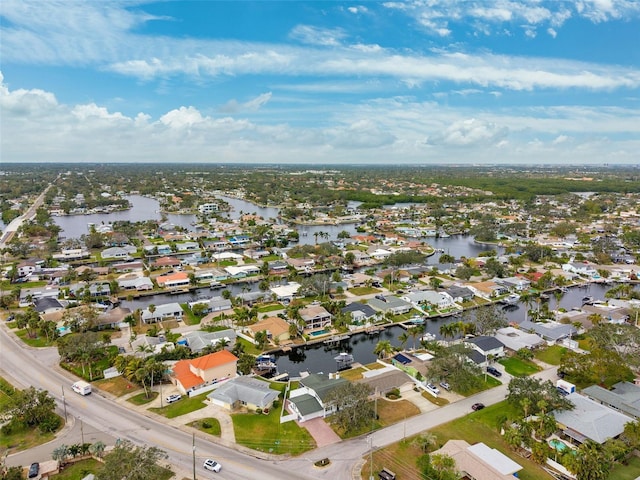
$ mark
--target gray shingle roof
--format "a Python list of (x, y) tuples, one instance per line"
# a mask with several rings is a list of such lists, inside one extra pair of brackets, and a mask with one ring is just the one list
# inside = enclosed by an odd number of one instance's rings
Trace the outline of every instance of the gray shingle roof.
[(626, 414), (640, 419), (640, 386), (634, 384), (629, 382), (619, 382), (614, 385), (610, 391), (597, 385), (590, 386), (582, 390), (583, 394), (595, 400), (604, 404), (609, 405)]
[(251, 377), (241, 376), (228, 381), (208, 395), (208, 398), (216, 399), (232, 405), (236, 402), (240, 401), (250, 405), (255, 405), (260, 408), (264, 408), (268, 406), (277, 398), (279, 393), (277, 391), (270, 389), (269, 383)]
[(604, 443), (607, 439), (616, 437), (624, 431), (624, 425), (630, 421), (630, 417), (598, 403), (584, 396), (577, 393), (573, 393), (565, 397), (576, 406), (573, 410), (559, 411), (552, 412), (558, 422), (573, 431), (600, 444)]

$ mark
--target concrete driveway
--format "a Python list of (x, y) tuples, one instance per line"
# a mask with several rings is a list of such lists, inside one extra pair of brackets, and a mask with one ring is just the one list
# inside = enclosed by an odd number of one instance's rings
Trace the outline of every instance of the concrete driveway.
[(316, 442), (318, 448), (333, 444), (341, 441), (340, 437), (338, 436), (324, 420), (323, 418), (316, 418), (302, 423), (298, 422), (298, 425), (306, 429), (312, 436)]

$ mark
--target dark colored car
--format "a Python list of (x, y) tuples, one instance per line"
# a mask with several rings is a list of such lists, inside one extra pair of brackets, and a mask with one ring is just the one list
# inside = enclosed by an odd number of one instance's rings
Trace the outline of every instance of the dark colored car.
[(485, 407), (484, 404), (480, 403), (476, 403), (471, 406), (472, 410), (477, 411), (483, 409)]
[(490, 366), (487, 367), (487, 372), (492, 375), (496, 377), (501, 377), (502, 375), (502, 373), (494, 367)]
[(39, 474), (39, 463), (36, 462), (31, 464), (28, 473), (28, 478), (36, 478)]

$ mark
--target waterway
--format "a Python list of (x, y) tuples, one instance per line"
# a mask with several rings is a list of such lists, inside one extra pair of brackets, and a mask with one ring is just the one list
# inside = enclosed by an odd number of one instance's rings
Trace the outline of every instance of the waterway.
[[(360, 334), (353, 335), (346, 341), (334, 347), (317, 344), (304, 349), (299, 348), (292, 352), (279, 354), (277, 360), (278, 368), (281, 373), (286, 372), (295, 377), (302, 371), (319, 372), (335, 372), (337, 365), (333, 358), (341, 352), (352, 353), (355, 361), (364, 364), (373, 362), (376, 358), (372, 351), (379, 340), (389, 340), (393, 346), (400, 346), (398, 338), (404, 330), (399, 326), (392, 326), (376, 335)], [(161, 220), (162, 216), (159, 211), (159, 204), (155, 199), (139, 196), (129, 196), (133, 208), (127, 211), (105, 214), (53, 217), (62, 230), (61, 235), (70, 238), (77, 238), (88, 232), (88, 224), (93, 223), (97, 225), (121, 220), (134, 222), (146, 220)], [(419, 239), (457, 258), (477, 256), (482, 251), (497, 249), (499, 254), (504, 250), (500, 247), (476, 244), (472, 237), (459, 235), (443, 238), (427, 238)], [(139, 298), (129, 301), (123, 301), (122, 306), (133, 310), (146, 307), (151, 304), (157, 305), (173, 302), (183, 303), (221, 295), (222, 290), (200, 289), (191, 293), (174, 295), (164, 294)], [(254, 213), (266, 219), (277, 220), (279, 209), (272, 207), (260, 207), (250, 202), (230, 197), (220, 197), (233, 207), (227, 214), (230, 219), (239, 218), (242, 213)], [(597, 300), (603, 300), (608, 286), (593, 284), (588, 289), (572, 288), (560, 300), (559, 306), (568, 310), (581, 305), (583, 297), (590, 296)], [(354, 224), (339, 225), (299, 226), (300, 241), (307, 244), (315, 242), (314, 232), (328, 233), (330, 240), (336, 239), (339, 232), (346, 230), (352, 235), (356, 233)], [(504, 310), (508, 322), (520, 323), (525, 320), (527, 308), (522, 303)], [(194, 215), (177, 215), (169, 214), (166, 221), (182, 226), (188, 230), (192, 230), (197, 219)], [(439, 331), (442, 325), (459, 319), (450, 317), (427, 321), (426, 331), (440, 338)], [(242, 285), (238, 284), (225, 287), (235, 296), (242, 292), (247, 285), (251, 291), (258, 291), (258, 285), (254, 283)], [(548, 299), (550, 309), (557, 308), (555, 297)], [(432, 264), (438, 262), (438, 253), (427, 260)]]
[[(341, 352), (347, 352), (353, 355), (354, 361), (363, 364), (373, 363), (377, 358), (373, 352), (378, 341), (387, 340), (394, 346), (400, 346), (399, 336), (405, 331), (401, 326), (393, 326), (376, 335), (371, 335), (364, 333), (355, 335), (335, 346), (327, 346), (323, 344), (312, 345), (304, 349), (300, 348), (287, 353), (279, 353), (277, 357), (278, 369), (280, 373), (288, 373), (292, 376), (297, 376), (304, 371), (315, 373), (321, 372), (328, 373), (337, 371), (337, 363), (334, 358)], [(548, 300), (550, 311), (561, 307), (567, 310), (581, 306), (583, 297), (589, 296), (596, 300), (604, 300), (604, 294), (611, 287), (599, 284), (592, 284), (588, 289), (575, 287), (570, 289), (560, 300), (559, 306), (553, 296)], [(503, 310), (508, 322), (520, 323), (525, 320), (527, 307), (521, 303), (513, 307)], [(426, 326), (426, 331), (435, 335), (436, 339), (442, 339), (439, 333), (440, 326), (460, 320), (452, 316), (438, 319), (428, 320)], [(411, 336), (405, 347), (409, 348), (413, 346), (413, 340)]]
[[(127, 210), (102, 214), (57, 216), (53, 218), (54, 222), (62, 229), (60, 236), (66, 238), (80, 238), (81, 236), (89, 233), (89, 224), (100, 225), (107, 225), (119, 221), (139, 222), (149, 220), (153, 220), (162, 221), (159, 202), (152, 198), (136, 195), (124, 197), (130, 201), (132, 207)], [(191, 215), (166, 214), (166, 221), (175, 225), (192, 230), (196, 217)]]

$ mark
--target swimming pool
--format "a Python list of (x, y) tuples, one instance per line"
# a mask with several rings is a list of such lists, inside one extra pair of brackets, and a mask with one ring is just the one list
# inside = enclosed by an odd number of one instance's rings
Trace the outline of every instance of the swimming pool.
[(554, 438), (549, 441), (549, 445), (554, 449), (559, 452), (562, 452), (570, 448), (563, 442), (559, 440)]
[(313, 331), (308, 334), (310, 337), (314, 337), (324, 335), (328, 333), (329, 333), (326, 329), (322, 329), (322, 330)]

